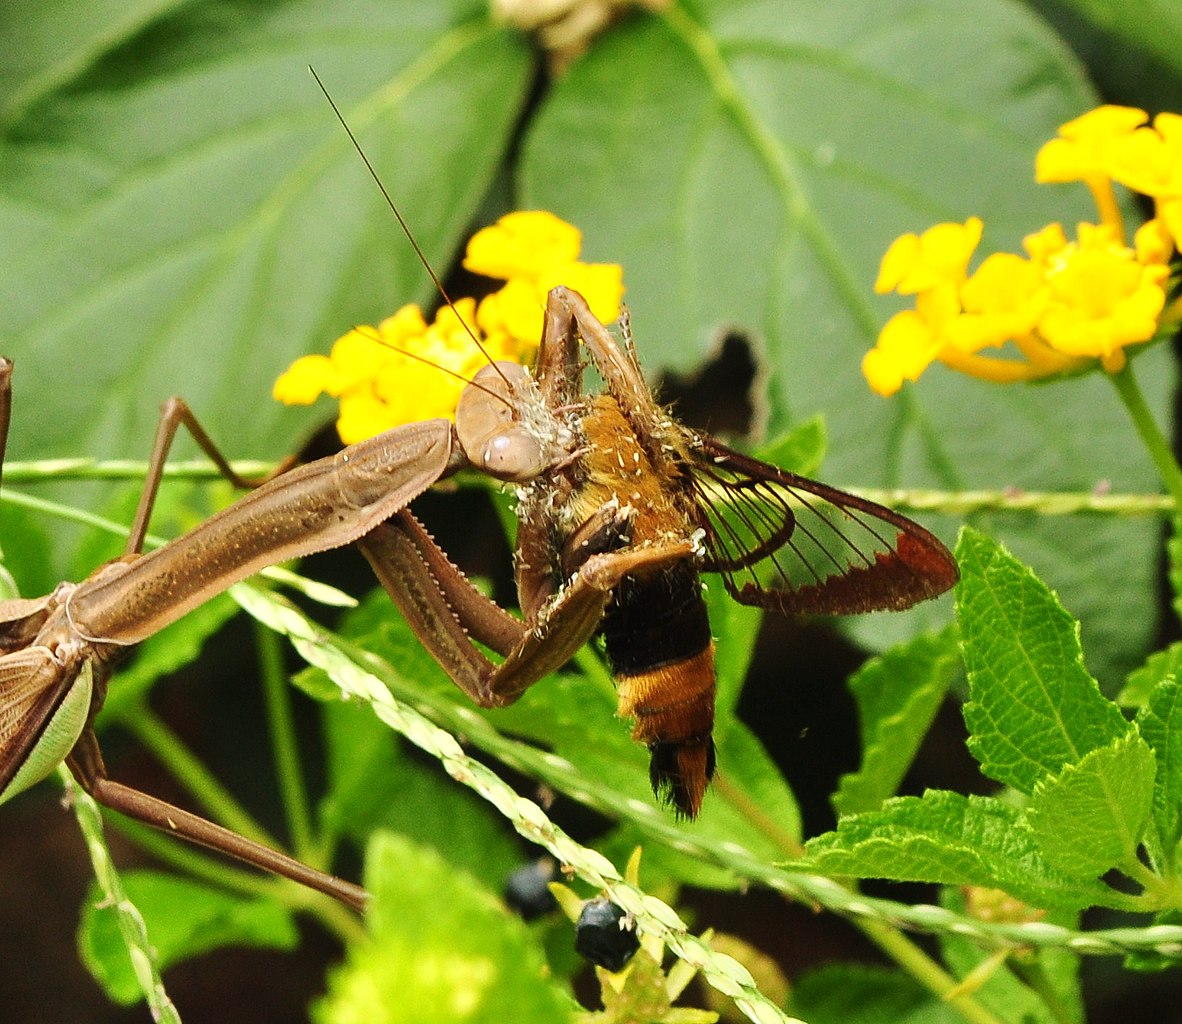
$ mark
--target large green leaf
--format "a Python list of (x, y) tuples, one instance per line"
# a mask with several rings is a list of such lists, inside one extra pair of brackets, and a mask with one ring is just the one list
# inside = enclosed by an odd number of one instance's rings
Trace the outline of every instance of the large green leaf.
[(428, 278), (306, 68), (317, 67), (430, 257), (444, 269), (499, 167), (527, 87), (531, 59), (521, 37), (493, 24), (480, 0), (315, 3), (308, 0), (191, 3), (146, 19), (112, 18), (60, 51), (47, 29), (64, 17), (47, 8), (43, 25), (0, 37), (0, 66), (33, 63), (20, 47), (41, 46), (36, 56), (63, 62), (52, 89), (33, 83), (0, 138), (0, 337), (18, 365), (11, 455), (145, 456), (160, 403), (169, 393), (183, 393), (233, 455), (268, 456), (288, 452), (316, 413), (287, 411), (269, 399), (271, 383), (295, 355), (320, 350), (355, 324), (386, 316), (405, 301), (432, 299)]
[(1036, 907), (1072, 909), (1109, 902), (1115, 895), (1097, 882), (1064, 874), (1045, 859), (1020, 809), (997, 799), (930, 790), (921, 797), (900, 797), (887, 801), (880, 810), (843, 818), (836, 829), (807, 842), (808, 858), (798, 866), (828, 874), (999, 888)]
[[(550, 208), (584, 227), (591, 258), (623, 262), (638, 348), (648, 368), (686, 368), (702, 360), (721, 331), (737, 328), (748, 335), (771, 371), (772, 427), (824, 411), (832, 440), (825, 473), (835, 483), (1089, 489), (1102, 477), (1119, 489), (1150, 489), (1157, 483), (1108, 384), (1095, 377), (1050, 389), (992, 387), (937, 368), (904, 394), (886, 402), (870, 394), (858, 370), (861, 357), (895, 306), (870, 294), (878, 262), (895, 235), (979, 213), (987, 222), (984, 247), (1015, 249), (1023, 236), (1054, 220), (1096, 219), (1084, 189), (1036, 187), (1032, 167), (1037, 148), (1063, 123), (1096, 103), (1074, 60), (1042, 22), (1004, 0), (801, 0), (686, 0), (663, 18), (635, 19), (604, 40), (553, 89), (527, 137), (520, 174), (523, 204)], [(1132, 666), (1151, 633), (1153, 525), (1026, 522), (1005, 522), (1006, 539), (1047, 576), (1089, 625), (1105, 676)], [(1137, 365), (1156, 408), (1165, 411), (1171, 376), (1164, 351)], [(882, 616), (852, 626), (881, 645), (913, 632), (908, 622)], [(928, 625), (940, 623), (944, 611), (930, 606), (921, 612)]]
[(1084, 60), (1103, 94), (1124, 103), (1143, 107), (1151, 111), (1177, 110), (1182, 86), (1182, 52), (1177, 43), (1182, 36), (1182, 7), (1172, 0), (1027, 0), (1028, 4), (1046, 18), (1063, 36)]

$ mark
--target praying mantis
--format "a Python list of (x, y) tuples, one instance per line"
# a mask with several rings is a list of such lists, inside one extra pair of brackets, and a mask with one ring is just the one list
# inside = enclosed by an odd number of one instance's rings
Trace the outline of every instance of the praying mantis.
[[(638, 720), (633, 736), (650, 747), (652, 785), (683, 817), (695, 817), (713, 770), (713, 650), (697, 572), (718, 572), (736, 600), (792, 612), (843, 613), (906, 607), (947, 590), (957, 578), (953, 557), (930, 532), (884, 507), (740, 455), (678, 424), (651, 397), (629, 340), (621, 346), (577, 292), (560, 286), (550, 291), (535, 374), (508, 361), (487, 364), (463, 391), (455, 417), (406, 424), (264, 481), (235, 503), (156, 551), (140, 552), (168, 448), (183, 424), (224, 474), (241, 487), (250, 485), (236, 475), (182, 400), (166, 402), (125, 554), (78, 583), (62, 583), (46, 597), (0, 601), (0, 803), (43, 778), (63, 760), (84, 790), (102, 804), (163, 830), (307, 885), (356, 909), (365, 907), (366, 891), (143, 792), (108, 779), (93, 728), (115, 656), (267, 565), (355, 542), (423, 644), (467, 696), (485, 708), (508, 705), (602, 630), (620, 689), (620, 712)], [(479, 592), (447, 557), (407, 507), (430, 486), (465, 467), (518, 487), (517, 586), (524, 619), (515, 618)], [(580, 342), (607, 383), (606, 394), (586, 399), (581, 389)], [(0, 459), (6, 438), (13, 364), (0, 362)], [(502, 657), (490, 661), (474, 640)]]

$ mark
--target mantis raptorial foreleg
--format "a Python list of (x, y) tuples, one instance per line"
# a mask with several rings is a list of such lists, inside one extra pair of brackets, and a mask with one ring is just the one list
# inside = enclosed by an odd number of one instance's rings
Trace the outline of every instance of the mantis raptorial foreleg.
[[(403, 510), (357, 542), (388, 593), (425, 646), (463, 692), (482, 707), (503, 706), (516, 700), (530, 685), (565, 664), (598, 631), (615, 588), (625, 577), (650, 573), (695, 556), (694, 542), (685, 538), (666, 538), (629, 548), (634, 509), (613, 499), (590, 511), (556, 553), (552, 525), (543, 514), (519, 517), (517, 569), (518, 594), (525, 621), (517, 620), (476, 591), (408, 510)], [(581, 399), (578, 381), (579, 337), (586, 337), (596, 360), (625, 393), (657, 414), (638, 367), (609, 339), (592, 332), (607, 333), (577, 293), (557, 288), (551, 293), (538, 359), (537, 391), (521, 388), (511, 396), (518, 404), (535, 403), (545, 411), (574, 407)], [(571, 460), (581, 441), (572, 435), (565, 438), (567, 449), (553, 451), (543, 487), (571, 487), (555, 470)], [(477, 445), (467, 441), (463, 401), (456, 421), (464, 448), (471, 453)], [(505, 659), (495, 664), (474, 645), (474, 639)], [(532, 476), (505, 468), (502, 477), (531, 481)], [(501, 407), (482, 404), (481, 413), (492, 418)], [(482, 422), (473, 429), (487, 438), (489, 428)], [(551, 436), (563, 438), (564, 430), (556, 426)], [(474, 403), (481, 397), (470, 390), (466, 397)]]
[[(409, 511), (402, 511), (358, 542), (383, 586), (430, 653), (468, 697), (483, 707), (503, 706), (516, 700), (530, 685), (563, 666), (595, 634), (612, 591), (624, 576), (664, 562), (672, 555), (668, 548), (650, 548), (618, 554), (592, 554), (531, 621), (522, 622), (508, 615), (478, 591), (456, 569)], [(505, 657), (495, 665), (472, 644), (474, 638)], [(626, 517), (618, 518), (618, 529), (626, 530)], [(684, 557), (689, 552), (679, 547), (674, 557)]]

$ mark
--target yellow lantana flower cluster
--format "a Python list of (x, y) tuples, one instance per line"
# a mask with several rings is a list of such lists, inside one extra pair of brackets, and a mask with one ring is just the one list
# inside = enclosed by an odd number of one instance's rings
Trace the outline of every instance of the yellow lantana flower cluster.
[(375, 326), (357, 326), (335, 341), (329, 356), (311, 355), (299, 358), (275, 381), (273, 397), (287, 404), (311, 404), (324, 392), (340, 400), (337, 428), (342, 440), (349, 445), (405, 423), (453, 415), (462, 389), (489, 358), (528, 364), (533, 360), (540, 339), (547, 292), (560, 283), (582, 292), (597, 317), (609, 323), (620, 315), (623, 290), (621, 266), (610, 264), (589, 264), (578, 261), (583, 236), (577, 229), (545, 211), (513, 212), (475, 234), (469, 242), (463, 264), (469, 271), (505, 281), (505, 285), (479, 302), (465, 297), (439, 309), (433, 322), (427, 323), (418, 305), (408, 304)]
[[(1043, 145), (1035, 160), (1037, 182), (1082, 181), (1089, 187), (1098, 207), (1100, 224), (1080, 223), (1072, 240), (1057, 222), (1024, 239), (1025, 256), (1007, 253), (990, 254), (971, 275), (967, 268), (982, 235), (982, 222), (973, 216), (963, 224), (939, 224), (920, 235), (904, 234), (885, 253), (875, 291), (915, 295), (915, 308), (898, 313), (887, 322), (861, 368), (871, 387), (885, 396), (896, 392), (905, 380), (915, 380), (934, 360), (986, 380), (1004, 382), (1036, 379), (1090, 368), (1097, 362), (1110, 373), (1124, 368), (1128, 348), (1151, 340), (1165, 324), (1178, 318), (1176, 309), (1165, 311), (1171, 259), (1182, 242), (1182, 116), (1161, 113), (1148, 128), (1148, 114), (1132, 108), (1104, 105), (1060, 127), (1059, 137)], [(1155, 217), (1138, 229), (1129, 245), (1113, 188), (1114, 181), (1155, 200)]]

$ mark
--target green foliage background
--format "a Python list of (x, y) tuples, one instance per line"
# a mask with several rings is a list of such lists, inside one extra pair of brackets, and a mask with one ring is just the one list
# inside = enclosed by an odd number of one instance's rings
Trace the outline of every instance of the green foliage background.
[[(432, 304), (432, 286), (306, 71), (315, 65), (436, 268), (449, 268), (469, 231), (509, 208), (547, 207), (584, 230), (586, 259), (623, 263), (637, 345), (650, 372), (693, 370), (730, 330), (746, 335), (765, 370), (768, 436), (821, 412), (830, 438), (822, 474), (838, 485), (1157, 490), (1156, 479), (1108, 385), (1097, 377), (1054, 388), (994, 388), (938, 369), (890, 402), (868, 393), (858, 362), (894, 306), (870, 293), (878, 259), (896, 234), (978, 213), (986, 220), (985, 248), (1013, 248), (1044, 223), (1093, 217), (1083, 188), (1034, 186), (1033, 154), (1058, 125), (1105, 98), (1182, 111), (1182, 19), (1170, 0), (1117, 4), (1094, 0), (683, 0), (662, 16), (633, 15), (616, 26), (561, 78), (549, 81), (527, 38), (493, 21), (479, 0), (263, 0), (126, 3), (11, 0), (0, 7), (0, 349), (17, 360), (10, 460), (146, 455), (161, 400), (181, 393), (233, 457), (277, 458), (328, 416), (328, 409), (286, 410), (269, 401), (270, 382), (294, 358), (411, 300)], [(974, 524), (1007, 543), (1082, 621), (1089, 668), (1109, 694), (1143, 657), (1156, 630), (1160, 523), (989, 515)], [(50, 543), (55, 527), (6, 518), (2, 540), (23, 592), (40, 593), (96, 564), (93, 538)], [(610, 717), (611, 690), (589, 672), (567, 678), (502, 727), (582, 749), (585, 708)], [(350, 730), (328, 718), (326, 747), (337, 786), (320, 822), (331, 837), (361, 837), (362, 813)], [(620, 728), (597, 730), (581, 770), (610, 791), (646, 800), (642, 757)], [(735, 765), (757, 764), (745, 785), (789, 834), (800, 832), (794, 800), (774, 773), (740, 721), (719, 734)], [(868, 811), (893, 791), (922, 729), (898, 749), (896, 736), (865, 737), (891, 785), (868, 773), (843, 783), (839, 807)], [(872, 649), (949, 619), (947, 600), (902, 616), (851, 622), (854, 636)], [(1136, 361), (1137, 376), (1164, 423), (1174, 387), (1174, 367), (1164, 346)], [(769, 859), (733, 804), (721, 799), (703, 822), (704, 843), (736, 835)], [(722, 885), (728, 870), (651, 851), (673, 878)], [(919, 720), (929, 717), (948, 684), (936, 666), (906, 699)], [(714, 629), (744, 650), (752, 626), (718, 608)], [(498, 834), (480, 810), (463, 811), (474, 834)], [(424, 782), (416, 808), (439, 807), (436, 789)], [(54, 495), (106, 505), (90, 491), (56, 489)], [(482, 867), (511, 859), (502, 836)], [(369, 756), (397, 760), (403, 755), (375, 740)], [(454, 860), (481, 868), (480, 842)], [(744, 664), (739, 656), (728, 692), (736, 693)], [(889, 989), (867, 975), (859, 992)], [(951, 542), (956, 522), (932, 523)]]

